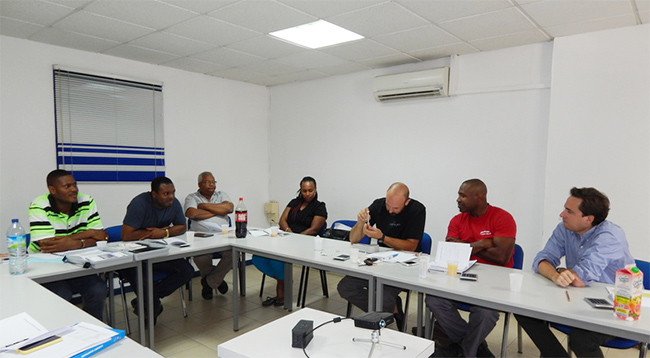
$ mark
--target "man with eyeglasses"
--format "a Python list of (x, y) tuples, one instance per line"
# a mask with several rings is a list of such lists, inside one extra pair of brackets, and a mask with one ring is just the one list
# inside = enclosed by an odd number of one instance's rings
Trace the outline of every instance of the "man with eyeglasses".
[[(233, 204), (225, 192), (216, 190), (216, 182), (212, 173), (206, 171), (198, 175), (198, 191), (188, 195), (185, 200), (184, 207), (186, 217), (191, 220), (189, 230), (200, 232), (210, 232), (221, 231), (221, 225), (229, 226), (228, 214), (233, 213)], [(228, 286), (224, 278), (232, 267), (232, 254), (230, 250), (221, 252), (221, 258), (217, 266), (213, 266), (213, 254), (197, 255), (193, 259), (201, 273), (202, 295), (204, 299), (209, 300), (213, 298), (213, 289), (217, 289), (220, 293), (225, 294), (228, 290)]]

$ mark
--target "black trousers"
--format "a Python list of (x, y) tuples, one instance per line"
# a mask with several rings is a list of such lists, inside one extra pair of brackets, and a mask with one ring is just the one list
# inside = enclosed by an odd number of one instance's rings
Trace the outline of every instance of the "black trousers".
[[(532, 340), (540, 351), (543, 358), (554, 358), (558, 357), (565, 358), (569, 357), (568, 353), (550, 330), (547, 321), (532, 318), (518, 315), (515, 315), (516, 319)], [(573, 328), (569, 334), (569, 344), (570, 348), (578, 358), (587, 357), (595, 357), (602, 358), (603, 354), (600, 345), (616, 337), (600, 333), (585, 330), (577, 328)]]
[(91, 275), (65, 280), (47, 283), (41, 285), (66, 300), (71, 301), (74, 293), (79, 293), (82, 298), (83, 310), (102, 321), (105, 299), (108, 293), (106, 282), (97, 275)]
[[(337, 286), (337, 290), (342, 298), (347, 300), (365, 312), (368, 312), (368, 281), (366, 280), (350, 276), (346, 276), (340, 280)], [(392, 313), (396, 306), (398, 294), (403, 290), (396, 287), (384, 285), (383, 300), (383, 307), (376, 307), (376, 310)]]
[[(154, 305), (155, 310), (160, 304), (160, 299), (169, 295), (192, 279), (194, 271), (193, 267), (184, 259), (178, 259), (174, 260), (153, 264), (154, 279), (157, 274), (163, 274), (167, 277), (154, 281), (153, 289)], [(119, 271), (120, 275), (127, 279), (137, 295), (137, 288), (139, 284), (137, 281), (137, 272), (135, 268), (132, 268)], [(145, 296), (147, 291), (147, 284), (144, 287)]]

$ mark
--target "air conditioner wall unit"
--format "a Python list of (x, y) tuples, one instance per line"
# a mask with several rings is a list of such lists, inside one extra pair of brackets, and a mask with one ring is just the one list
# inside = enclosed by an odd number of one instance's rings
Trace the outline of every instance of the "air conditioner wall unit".
[(439, 97), (448, 97), (449, 77), (449, 67), (443, 67), (434, 69), (396, 74), (386, 75), (375, 77), (374, 82), (374, 95), (376, 100), (381, 102), (402, 99), (428, 97), (432, 98)]

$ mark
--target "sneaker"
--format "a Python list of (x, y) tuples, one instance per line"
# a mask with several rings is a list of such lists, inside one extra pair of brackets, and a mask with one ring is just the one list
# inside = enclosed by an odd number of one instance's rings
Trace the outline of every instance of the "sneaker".
[(213, 298), (213, 291), (212, 289), (207, 283), (206, 277), (202, 277), (204, 278), (201, 278), (202, 292), (201, 291), (202, 296), (205, 300), (209, 300)]
[(226, 294), (227, 293), (229, 289), (228, 285), (226, 281), (222, 281), (222, 283), (218, 286), (217, 290), (222, 294)]
[(276, 301), (276, 297), (268, 297), (262, 302), (262, 306), (266, 307), (269, 306), (274, 305)]

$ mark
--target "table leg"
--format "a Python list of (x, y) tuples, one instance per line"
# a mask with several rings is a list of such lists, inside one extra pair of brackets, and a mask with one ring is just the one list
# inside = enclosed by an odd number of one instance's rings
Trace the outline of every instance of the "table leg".
[(106, 273), (109, 285), (109, 299), (109, 325), (114, 328), (115, 326), (115, 318), (114, 295), (114, 280), (113, 272), (111, 271), (107, 273)]
[[(153, 295), (154, 297), (153, 288), (153, 263), (149, 260), (145, 260), (146, 264), (146, 283), (148, 288), (147, 292), (148, 312), (147, 323), (149, 339), (149, 348), (153, 350), (155, 346), (154, 339), (154, 312), (153, 301), (154, 303)], [(140, 308), (144, 306), (139, 306)]]
[[(143, 265), (140, 261), (136, 267), (137, 282), (139, 282), (136, 293), (139, 307), (144, 307), (144, 299), (143, 294), (144, 296)], [(145, 331), (145, 322), (144, 315), (140, 314), (138, 317), (139, 332), (140, 340), (140, 344), (146, 347), (147, 343)]]
[[(374, 311), (379, 308), (383, 308), (383, 282), (373, 277), (369, 279), (368, 290), (368, 300), (369, 306), (368, 308), (369, 312)], [(376, 291), (376, 301), (374, 298)]]
[(239, 263), (240, 263), (239, 267), (240, 273), (239, 271), (240, 277), (239, 275), (240, 285), (240, 295), (242, 296), (246, 296), (246, 254), (245, 252), (241, 252), (240, 257)]
[[(417, 329), (416, 333), (418, 337), (422, 337), (423, 317), (423, 305), (424, 295), (422, 292), (418, 292), (417, 305), (417, 314), (416, 325)], [(405, 311), (405, 315), (409, 314)]]
[(285, 276), (284, 283), (284, 308), (291, 312), (293, 307), (292, 300), (292, 296), (293, 278), (292, 280), (293, 273), (292, 264), (288, 262), (285, 262), (284, 265)]
[(241, 265), (240, 260), (240, 252), (233, 248), (232, 252), (233, 260), (232, 258), (233, 272), (233, 287), (232, 291), (233, 299), (233, 330), (238, 332), (239, 328), (238, 316), (239, 314), (239, 299), (238, 294), (240, 269)]

